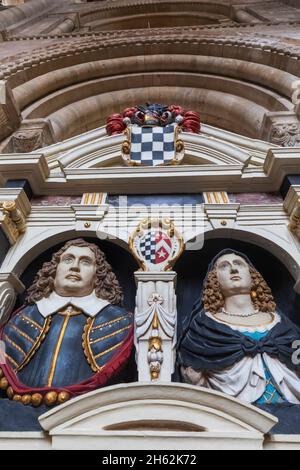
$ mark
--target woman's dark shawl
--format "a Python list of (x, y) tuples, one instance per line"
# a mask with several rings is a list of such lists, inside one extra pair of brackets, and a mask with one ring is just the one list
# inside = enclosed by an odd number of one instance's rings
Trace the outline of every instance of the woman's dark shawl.
[(286, 317), (281, 317), (281, 321), (273, 327), (265, 337), (258, 341), (249, 337), (244, 334), (214, 320), (207, 316), (202, 309), (193, 319), (189, 327), (186, 331), (180, 342), (178, 352), (178, 365), (187, 367), (191, 366), (195, 370), (219, 371), (228, 368), (246, 357), (254, 358), (258, 353), (265, 353), (285, 364), (291, 370), (300, 370), (300, 365), (293, 364), (293, 355), (297, 349), (297, 345), (293, 349), (293, 343), (296, 341), (300, 342), (300, 329), (295, 325)]

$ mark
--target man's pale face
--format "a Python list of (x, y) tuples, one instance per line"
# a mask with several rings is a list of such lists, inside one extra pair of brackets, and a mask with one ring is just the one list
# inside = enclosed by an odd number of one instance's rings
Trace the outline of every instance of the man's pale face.
[(217, 278), (221, 287), (221, 291), (225, 298), (234, 295), (245, 294), (249, 294), (251, 290), (252, 282), (251, 276), (248, 263), (241, 257), (235, 254), (228, 254), (219, 258), (216, 265)]
[(96, 260), (95, 255), (91, 249), (87, 247), (83, 247), (71, 246), (62, 254), (58, 265), (54, 282), (54, 288), (56, 293), (62, 296), (69, 296), (82, 297), (91, 294), (94, 289), (96, 274)]

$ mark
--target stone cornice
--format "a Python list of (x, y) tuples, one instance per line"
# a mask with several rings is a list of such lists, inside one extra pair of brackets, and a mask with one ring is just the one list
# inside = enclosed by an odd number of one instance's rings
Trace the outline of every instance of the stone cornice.
[(27, 179), (29, 182), (33, 191), (38, 194), (43, 187), (50, 173), (47, 161), (42, 154), (2, 154), (0, 157), (0, 177), (6, 180), (13, 179)]
[[(227, 134), (224, 130), (221, 135), (214, 135), (214, 129), (209, 127), (207, 129), (211, 136), (183, 134), (183, 138), (186, 143), (186, 160), (182, 165), (169, 167), (123, 167), (120, 155), (123, 136), (108, 137), (103, 135), (103, 128), (93, 132), (83, 135), (84, 143), (80, 146), (80, 140), (76, 138), (45, 149), (43, 154), (9, 154), (0, 156), (0, 176), (4, 181), (8, 179), (26, 178), (31, 185), (35, 194), (53, 195), (58, 194), (68, 194), (79, 195), (85, 192), (90, 192), (129, 193), (146, 193), (171, 191), (192, 192), (207, 191), (234, 191), (238, 192), (261, 191), (278, 191), (285, 176), (292, 174), (300, 174), (300, 149), (275, 147), (270, 149), (266, 157), (267, 144), (240, 137), (240, 144), (237, 136), (228, 133), (227, 142), (221, 142)], [(259, 152), (253, 164), (252, 159), (255, 154), (255, 143)], [(67, 150), (62, 154), (63, 147)], [(59, 162), (60, 168), (55, 161)]]

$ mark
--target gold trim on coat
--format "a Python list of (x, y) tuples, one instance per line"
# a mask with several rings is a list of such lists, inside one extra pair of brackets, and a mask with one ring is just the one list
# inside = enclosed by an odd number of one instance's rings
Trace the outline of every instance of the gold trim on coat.
[(17, 367), (16, 372), (18, 372), (26, 366), (30, 361), (39, 348), (49, 330), (52, 318), (50, 315), (49, 317), (47, 317), (43, 325), (42, 330), (39, 336), (33, 345), (31, 349), (21, 364)]
[(65, 317), (58, 339), (57, 343), (55, 347), (51, 362), (50, 370), (48, 378), (47, 385), (49, 387), (53, 386), (52, 385), (53, 380), (56, 366), (59, 353), (65, 333), (70, 319), (72, 315), (73, 314), (67, 314)]
[(93, 325), (95, 321), (95, 318), (94, 318), (89, 317), (84, 327), (84, 332), (82, 336), (82, 340), (83, 340), (82, 344), (84, 353), (88, 363), (90, 366), (93, 372), (98, 372), (103, 368), (99, 366), (98, 366), (93, 355), (90, 344), (90, 335), (92, 328), (93, 330)]

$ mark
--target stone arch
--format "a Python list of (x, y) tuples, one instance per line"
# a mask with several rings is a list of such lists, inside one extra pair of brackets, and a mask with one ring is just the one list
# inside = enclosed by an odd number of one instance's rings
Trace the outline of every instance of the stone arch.
[[(18, 244), (11, 248), (6, 259), (1, 267), (2, 272), (12, 272), (19, 276), (22, 274), (31, 262), (45, 251), (59, 244), (75, 238), (97, 238), (96, 232), (87, 230), (83, 231), (75, 228), (66, 228), (60, 225), (59, 230), (57, 226), (52, 230), (39, 231), (38, 234), (26, 233), (22, 244)], [(109, 240), (110, 242), (118, 246), (125, 251), (129, 251), (127, 244), (122, 240), (115, 237)], [(104, 238), (107, 234), (103, 233)]]
[(209, 229), (204, 235), (209, 239), (225, 238), (247, 242), (260, 247), (274, 255), (287, 269), (293, 277), (296, 283), (298, 279), (300, 271), (300, 255), (296, 249), (293, 250), (289, 242), (283, 243), (282, 239), (275, 240), (276, 238), (271, 239), (270, 236), (257, 228), (251, 230), (248, 226), (247, 229), (240, 227), (233, 229), (222, 228), (217, 230)]
[[(276, 44), (269, 50), (255, 38), (248, 33), (243, 41), (229, 37), (225, 38), (218, 32), (214, 38), (210, 36), (197, 38), (184, 32), (184, 40), (177, 42), (175, 33), (165, 30), (161, 36), (154, 35), (148, 40), (132, 32), (132, 37), (109, 37), (81, 38), (72, 42), (67, 40), (60, 46), (53, 45), (32, 52), (30, 57), (16, 57), (13, 63), (7, 63), (0, 72), (11, 89), (16, 108), (22, 110), (21, 120), (46, 119), (54, 128), (54, 142), (79, 134), (103, 124), (108, 114), (148, 99), (168, 101), (195, 108), (200, 111), (204, 122), (237, 133), (270, 141), (272, 123), (270, 115), (276, 115), (279, 121), (288, 117), (298, 123), (292, 104), (293, 85), (299, 74), (295, 65), (296, 60)], [(2, 143), (2, 150), (8, 142)]]

